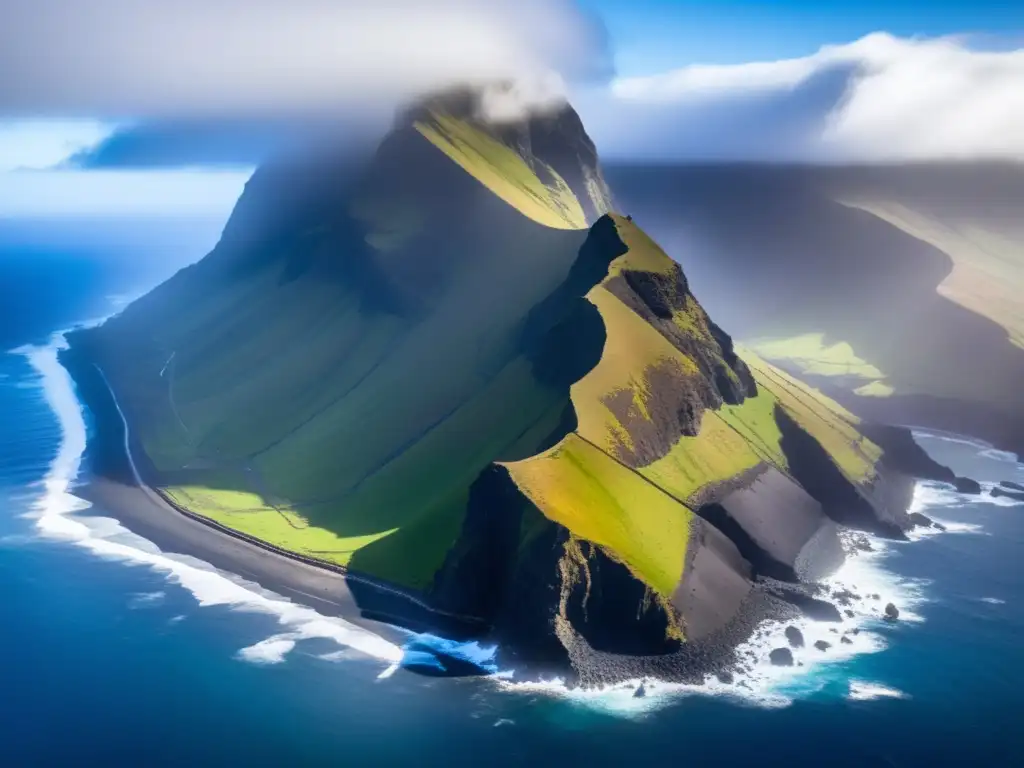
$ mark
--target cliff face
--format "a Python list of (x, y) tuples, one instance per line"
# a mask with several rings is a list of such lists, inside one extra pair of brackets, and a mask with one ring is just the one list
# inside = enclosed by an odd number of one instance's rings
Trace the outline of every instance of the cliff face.
[(1009, 450), (1024, 451), (1024, 233), (1019, 214), (1024, 199), (1024, 170), (1017, 164), (965, 163), (855, 168), (817, 168), (723, 165), (606, 169), (621, 204), (682, 261), (714, 317), (768, 359), (831, 393), (860, 416), (875, 420), (927, 426), (975, 435)]
[[(139, 438), (146, 480), (173, 503), (228, 528), (411, 594), (468, 632), (492, 632), (522, 665), (571, 665), (586, 682), (627, 674), (627, 658), (660, 658), (681, 678), (693, 677), (749, 627), (766, 602), (756, 578), (813, 581), (840, 561), (839, 524), (900, 536), (909, 479), (882, 466), (882, 450), (860, 433), (856, 417), (734, 342), (702, 309), (679, 265), (630, 220), (608, 212), (611, 201), (592, 145), (573, 111), (497, 127), (480, 122), (466, 93), (429, 100), (404, 114), (369, 162), (257, 171), (216, 249), (99, 328), (74, 335), (71, 346), (103, 368)], [(378, 589), (354, 578), (350, 586), (364, 612), (419, 627), (429, 619), (393, 612)]]

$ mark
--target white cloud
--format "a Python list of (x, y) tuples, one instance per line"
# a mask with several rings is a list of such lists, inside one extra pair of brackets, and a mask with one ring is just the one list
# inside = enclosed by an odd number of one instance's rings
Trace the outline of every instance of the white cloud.
[(24, 170), (0, 173), (0, 218), (22, 219), (84, 217), (155, 217), (222, 216), (226, 219), (241, 192), (249, 173), (240, 171), (40, 171)]
[[(802, 130), (779, 139), (773, 159), (809, 159), (889, 161), (942, 159), (1005, 158), (1024, 160), (1024, 49), (997, 52), (972, 50), (964, 40), (955, 38), (905, 39), (878, 32), (846, 45), (825, 46), (809, 57), (723, 66), (695, 65), (651, 77), (618, 79), (611, 87), (618, 110), (628, 109), (627, 103), (653, 116), (683, 109), (690, 124), (699, 123), (702, 116), (720, 114), (723, 106), (757, 102), (763, 115), (805, 110)], [(842, 86), (832, 99), (819, 100), (816, 111), (807, 111), (806, 89), (814, 80), (830, 75), (842, 77)], [(754, 135), (766, 129), (759, 121), (731, 125), (733, 152), (756, 144), (763, 153), (766, 137)], [(674, 155), (675, 149), (663, 144), (661, 151)], [(688, 147), (686, 153), (700, 154), (700, 147)]]
[(111, 134), (113, 126), (90, 120), (56, 121), (23, 121), (0, 123), (0, 172), (17, 169), (39, 169), (52, 167), (63, 162), (79, 151), (92, 147)]
[(550, 81), (552, 71), (568, 81), (608, 72), (608, 55), (603, 29), (571, 0), (163, 0), (88, 0), (0, 0), (0, 71), (18, 75), (0, 78), (0, 114), (135, 117), (250, 115), (302, 112), (374, 100), (388, 107), (396, 100), (457, 82), (520, 78)]

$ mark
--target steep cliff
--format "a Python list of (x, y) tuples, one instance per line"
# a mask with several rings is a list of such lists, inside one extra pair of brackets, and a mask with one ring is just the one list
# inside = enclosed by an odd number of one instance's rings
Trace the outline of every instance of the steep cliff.
[(683, 263), (707, 307), (736, 337), (773, 362), (826, 390), (863, 418), (924, 426), (975, 435), (1008, 450), (1024, 451), (1024, 248), (1020, 211), (1024, 201), (1024, 169), (1019, 164), (961, 163), (832, 168), (729, 164), (667, 167), (606, 168), (619, 202)]
[[(593, 146), (571, 108), (511, 125), (490, 125), (477, 116), (473, 94), (456, 92), (427, 100), (402, 114), (370, 160), (257, 170), (215, 250), (98, 328), (74, 334), (70, 355), (93, 362), (104, 372), (138, 438), (144, 478), (174, 505), (235, 532), (355, 575), (350, 586), (365, 613), (423, 629), (435, 614), (449, 631), (495, 635), (522, 665), (570, 666), (587, 682), (635, 673), (629, 659), (660, 659), (666, 673), (689, 680), (726, 658), (733, 644), (774, 601), (757, 580), (813, 581), (841, 562), (840, 525), (901, 536), (911, 481), (882, 463), (882, 449), (862, 435), (852, 414), (733, 342), (704, 312), (680, 267), (630, 219), (615, 214)], [(416, 612), (394, 609), (388, 589), (417, 596)]]

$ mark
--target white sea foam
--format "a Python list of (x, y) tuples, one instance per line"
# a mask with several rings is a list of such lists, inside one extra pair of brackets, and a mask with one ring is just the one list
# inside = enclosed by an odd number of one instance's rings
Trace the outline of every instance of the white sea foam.
[[(832, 592), (847, 590), (858, 595), (840, 609), (853, 611), (853, 617), (844, 616), (840, 623), (801, 618), (784, 622), (766, 621), (736, 651), (743, 669), (734, 674), (734, 682), (727, 684), (710, 675), (701, 685), (686, 685), (651, 679), (626, 681), (619, 684), (594, 689), (568, 688), (562, 679), (534, 682), (505, 681), (498, 684), (508, 691), (559, 697), (579, 707), (629, 718), (639, 718), (687, 696), (708, 696), (725, 697), (739, 704), (764, 708), (781, 708), (833, 685), (845, 683), (850, 661), (860, 655), (880, 652), (887, 647), (886, 635), (903, 624), (923, 622), (923, 617), (915, 610), (928, 601), (925, 592), (929, 581), (899, 577), (884, 567), (896, 544), (868, 537), (873, 550), (849, 557), (836, 573), (821, 582)], [(792, 667), (773, 666), (768, 659), (771, 650), (789, 646), (795, 663)], [(804, 638), (804, 647), (791, 648), (784, 632), (788, 626), (797, 626)], [(891, 601), (900, 609), (899, 621), (894, 624), (883, 619), (884, 606)], [(830, 644), (824, 652), (814, 646), (819, 640)], [(633, 696), (642, 682), (645, 694), (642, 698)]]
[(1016, 464), (1017, 462), (1017, 458), (1016, 453), (990, 448), (981, 452), (980, 456), (997, 461)]
[[(885, 633), (893, 627), (882, 619), (882, 606), (891, 601), (900, 608), (900, 623), (923, 620), (913, 609), (925, 601), (925, 581), (901, 578), (883, 568), (891, 544), (872, 539), (873, 551), (852, 556), (825, 584), (833, 590), (848, 589), (860, 596), (846, 607), (855, 614), (839, 624), (803, 619), (787, 623), (768, 622), (736, 650), (745, 668), (731, 685), (710, 677), (701, 685), (683, 685), (650, 679), (629, 681), (598, 689), (568, 688), (561, 679), (518, 683), (507, 670), (490, 677), (498, 685), (511, 692), (557, 696), (579, 706), (627, 717), (642, 716), (684, 696), (700, 695), (723, 696), (745, 704), (762, 707), (783, 707), (844, 677), (844, 663), (861, 654), (878, 652), (886, 647)], [(191, 592), (201, 606), (223, 605), (238, 610), (274, 615), (286, 630), (239, 651), (238, 657), (253, 664), (281, 663), (302, 639), (325, 638), (335, 641), (342, 649), (321, 656), (331, 660), (351, 658), (354, 652), (389, 663), (378, 677), (385, 680), (400, 667), (402, 648), (340, 619), (323, 616), (193, 558), (169, 555), (109, 518), (77, 518), (73, 513), (88, 506), (70, 492), (85, 446), (86, 428), (70, 377), (57, 360), (57, 352), (65, 343), (59, 334), (48, 347), (21, 349), (42, 377), (45, 396), (62, 424), (63, 440), (43, 485), (44, 491), (36, 506), (38, 530), (48, 536), (72, 541), (102, 557), (150, 567)], [(980, 497), (964, 497), (940, 483), (919, 483), (914, 496), (913, 512), (979, 501)], [(788, 645), (783, 630), (792, 623), (802, 631), (806, 645), (793, 651), (795, 667), (774, 667), (766, 660), (771, 649)], [(901, 692), (873, 683), (851, 680), (849, 698), (859, 700), (905, 696)], [(977, 533), (970, 524), (943, 522), (949, 533)], [(813, 647), (819, 639), (831, 644), (825, 652)], [(944, 440), (978, 445), (971, 441), (939, 436)], [(1006, 500), (987, 497), (983, 500), (1002, 505)], [(645, 696), (633, 695), (643, 682)], [(850, 643), (839, 642), (844, 635)]]
[(162, 605), (166, 597), (166, 593), (162, 591), (155, 591), (153, 592), (137, 593), (131, 596), (127, 606), (131, 609), (140, 609), (156, 607)]
[(926, 509), (935, 507), (946, 508), (963, 506), (968, 498), (978, 498), (976, 497), (967, 497), (959, 493), (953, 488), (943, 483), (925, 480), (916, 482), (911, 503), (908, 512), (913, 513), (926, 513)]
[(241, 649), (238, 653), (238, 657), (245, 661), (258, 664), (274, 664), (283, 662), (288, 653), (294, 649), (297, 641), (290, 635), (284, 634), (273, 636), (248, 647)]
[(849, 692), (847, 696), (848, 700), (861, 701), (868, 701), (886, 698), (893, 699), (909, 699), (909, 695), (897, 689), (892, 688), (876, 683), (866, 681), (852, 680), (849, 683)]
[(235, 610), (274, 616), (287, 631), (241, 651), (240, 658), (260, 663), (283, 659), (299, 640), (315, 638), (332, 640), (343, 648), (352, 648), (365, 656), (393, 664), (402, 659), (401, 647), (339, 618), (322, 616), (312, 609), (297, 604), (233, 575), (218, 571), (208, 564), (194, 558), (165, 553), (149, 541), (133, 534), (113, 519), (100, 517), (80, 517), (73, 514), (90, 506), (74, 496), (72, 490), (86, 445), (86, 428), (81, 405), (76, 398), (72, 379), (58, 361), (57, 352), (67, 346), (62, 334), (56, 334), (47, 347), (23, 347), (16, 351), (26, 355), (40, 377), (45, 397), (58, 418), (62, 431), (61, 445), (42, 484), (43, 492), (34, 504), (33, 513), (37, 530), (46, 537), (72, 542), (103, 558), (150, 568), (190, 592), (201, 606), (225, 606)]
[(993, 605), (1003, 605), (1007, 602), (1003, 599), (992, 597), (983, 597), (978, 599), (982, 602)]

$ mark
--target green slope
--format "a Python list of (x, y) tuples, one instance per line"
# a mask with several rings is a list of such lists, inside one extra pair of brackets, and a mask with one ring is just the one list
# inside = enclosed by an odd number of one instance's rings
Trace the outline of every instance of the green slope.
[[(537, 612), (555, 611), (568, 623), (578, 606), (575, 589), (604, 577), (612, 591), (639, 589), (634, 615), (651, 615), (663, 643), (704, 634), (716, 628), (698, 619), (691, 584), (701, 584), (710, 558), (735, 574), (731, 590), (712, 613), (726, 621), (738, 608), (749, 574), (736, 548), (698, 513), (772, 467), (789, 477), (778, 414), (784, 411), (824, 449), (854, 487), (870, 486), (881, 452), (858, 434), (849, 414), (732, 342), (707, 316), (678, 266), (630, 218), (603, 215), (610, 202), (592, 146), (571, 110), (513, 127), (486, 126), (452, 100), (440, 99), (405, 114), (362, 171), (311, 193), (289, 192), (292, 179), (271, 168), (257, 173), (217, 249), (94, 331), (79, 335), (108, 377), (145, 452), (147, 480), (176, 504), (212, 521), (280, 547), (422, 593), (441, 606), (491, 617), (520, 591), (539, 590)], [(291, 213), (273, 228), (250, 217), (268, 194)]]

